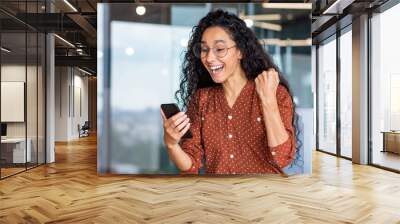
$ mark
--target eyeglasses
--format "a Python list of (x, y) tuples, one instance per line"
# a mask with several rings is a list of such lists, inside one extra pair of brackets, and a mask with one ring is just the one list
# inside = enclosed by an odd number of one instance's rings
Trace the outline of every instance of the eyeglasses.
[(203, 58), (207, 56), (210, 51), (210, 49), (212, 50), (213, 54), (219, 58), (225, 57), (227, 54), (228, 50), (234, 47), (236, 47), (236, 45), (230, 46), (232, 47), (227, 47), (226, 44), (220, 43), (216, 44), (218, 45), (212, 48), (205, 47), (202, 43), (197, 43), (192, 47), (194, 55), (198, 58)]

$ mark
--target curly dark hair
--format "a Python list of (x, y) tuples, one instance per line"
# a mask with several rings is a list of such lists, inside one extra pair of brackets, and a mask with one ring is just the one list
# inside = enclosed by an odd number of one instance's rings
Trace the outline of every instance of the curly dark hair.
[[(231, 38), (236, 44), (242, 55), (241, 66), (245, 73), (248, 80), (253, 80), (262, 72), (271, 68), (275, 69), (279, 73), (280, 85), (284, 86), (288, 91), (293, 101), (292, 94), (287, 81), (282, 75), (278, 67), (274, 64), (272, 59), (266, 52), (253, 31), (247, 27), (244, 21), (235, 15), (219, 9), (218, 10), (209, 12), (206, 16), (199, 21), (198, 25), (194, 26), (189, 40), (182, 67), (181, 81), (179, 87), (175, 94), (177, 100), (186, 110), (190, 101), (196, 93), (197, 89), (214, 86), (221, 85), (213, 81), (209, 73), (204, 66), (199, 58), (195, 56), (193, 49), (196, 44), (201, 42), (202, 36), (206, 29), (212, 27), (221, 27), (229, 34)], [(297, 116), (294, 112), (293, 123), (297, 135)], [(299, 157), (298, 152), (296, 157)]]

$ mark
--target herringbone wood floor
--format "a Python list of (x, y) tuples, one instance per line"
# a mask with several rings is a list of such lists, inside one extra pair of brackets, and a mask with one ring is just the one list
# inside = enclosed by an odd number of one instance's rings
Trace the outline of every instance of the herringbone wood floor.
[(96, 172), (96, 142), (93, 136), (79, 141), (56, 145), (56, 163), (40, 167), (4, 180), (0, 181), (0, 223), (172, 223), (374, 223), (400, 223), (400, 175), (367, 166), (352, 165), (350, 161), (340, 159), (321, 153), (314, 153), (313, 175), (284, 178), (277, 176), (249, 177), (166, 177), (98, 176)]

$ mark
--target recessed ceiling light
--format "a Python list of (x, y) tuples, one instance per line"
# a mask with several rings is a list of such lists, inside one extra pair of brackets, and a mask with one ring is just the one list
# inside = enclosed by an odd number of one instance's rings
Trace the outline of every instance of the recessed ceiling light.
[(75, 45), (74, 45), (70, 42), (60, 36), (56, 34), (53, 35), (62, 41), (66, 44), (74, 48), (75, 48)]
[(184, 38), (180, 40), (180, 43), (182, 47), (187, 47), (188, 43), (188, 40), (185, 38)]
[(260, 42), (266, 45), (274, 45), (284, 47), (289, 47), (287, 46), (296, 47), (308, 47), (312, 45), (312, 40), (311, 38), (303, 39), (283, 39), (271, 38), (268, 38), (264, 39), (260, 39)]
[(125, 49), (125, 51), (126, 55), (131, 56), (135, 53), (135, 50), (133, 48), (129, 47)]
[(78, 71), (79, 70), (84, 73), (91, 76), (93, 74), (85, 70), (78, 67)]
[(64, 0), (64, 1), (73, 11), (78, 12), (78, 11), (68, 0)]
[(347, 7), (353, 3), (355, 1), (353, 0), (336, 0), (338, 1), (334, 1), (334, 3), (329, 6), (326, 10), (324, 10), (322, 14), (341, 14), (343, 13), (343, 9)]
[(145, 14), (146, 10), (147, 9), (143, 6), (137, 6), (136, 9), (136, 13), (141, 16)]
[(262, 14), (258, 15), (244, 15), (240, 18), (245, 19), (250, 19), (254, 21), (276, 21), (281, 20), (282, 17), (281, 14)]
[(3, 51), (7, 53), (10, 53), (12, 51), (4, 47), (1, 47), (1, 49), (0, 47), (1, 51)]
[(276, 9), (290, 9), (307, 10), (311, 10), (312, 8), (312, 3), (264, 3), (261, 5), (265, 8)]
[(269, 30), (278, 31), (282, 31), (282, 26), (278, 24), (263, 22), (254, 22), (254, 26), (257, 27)]
[(246, 26), (250, 28), (251, 27), (254, 25), (254, 21), (251, 19), (244, 19), (244, 21), (246, 24)]

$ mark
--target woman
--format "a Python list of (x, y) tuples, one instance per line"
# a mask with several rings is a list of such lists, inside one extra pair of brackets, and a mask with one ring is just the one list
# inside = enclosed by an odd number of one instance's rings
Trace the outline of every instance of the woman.
[[(164, 123), (164, 142), (167, 146), (169, 157), (183, 173), (196, 174), (201, 167), (205, 166), (205, 172), (209, 174), (232, 174), (283, 173), (282, 168), (291, 163), (296, 154), (295, 133), (293, 122), (294, 110), (293, 101), (287, 83), (280, 75), (277, 67), (263, 49), (252, 30), (246, 27), (244, 21), (234, 15), (221, 10), (217, 10), (206, 15), (193, 30), (183, 64), (183, 75), (177, 95), (187, 109), (187, 114), (180, 112), (167, 120), (162, 112)], [(184, 140), (180, 138), (190, 129), (193, 134), (193, 138)]]

